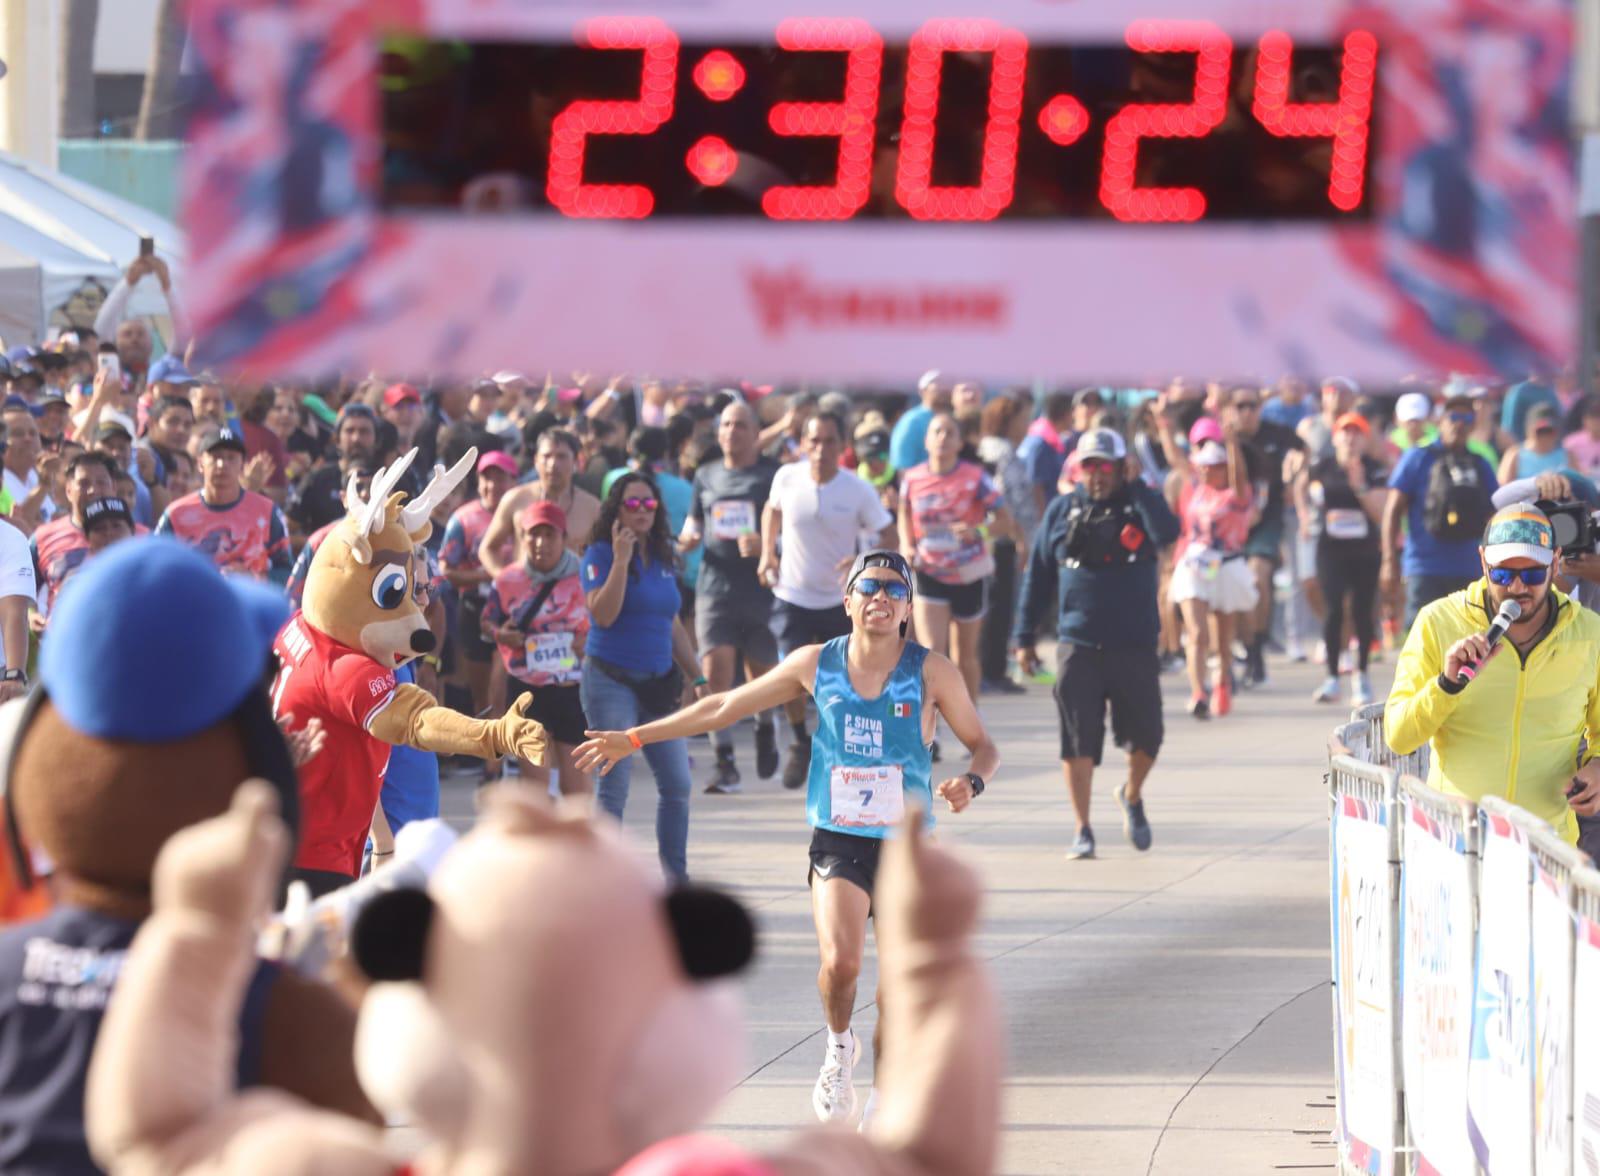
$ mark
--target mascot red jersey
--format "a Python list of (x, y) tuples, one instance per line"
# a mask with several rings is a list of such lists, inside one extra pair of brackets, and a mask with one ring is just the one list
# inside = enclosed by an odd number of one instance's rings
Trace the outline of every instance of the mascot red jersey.
[(437, 466), (430, 484), (414, 502), (392, 491), (416, 457), (415, 450), (375, 476), (367, 500), (361, 499), (353, 474), (345, 493), (346, 516), (318, 548), (308, 573), (302, 606), (281, 632), (274, 648), (281, 667), (273, 692), (275, 714), (292, 717), (295, 729), (317, 718), (327, 735), (322, 751), (301, 767), (302, 826), (293, 872), (319, 896), (356, 877), (391, 746), (403, 745), (426, 751), (494, 758), (512, 754), (539, 764), (545, 749), (545, 730), (524, 713), (530, 697), (497, 721), (474, 720), (441, 705), (423, 689), (394, 681), (394, 669), (431, 650), (435, 640), (413, 595), (414, 579), (425, 571), (413, 553), (431, 534), (430, 515), (475, 465), (477, 450), (469, 451), (449, 472)]

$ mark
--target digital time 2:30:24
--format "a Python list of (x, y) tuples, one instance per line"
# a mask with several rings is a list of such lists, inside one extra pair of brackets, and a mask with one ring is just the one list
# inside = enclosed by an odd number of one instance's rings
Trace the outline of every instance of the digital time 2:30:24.
[[(1032, 45), (1023, 33), (989, 20), (933, 19), (896, 47), (861, 19), (793, 19), (777, 26), (776, 48), (685, 43), (659, 18), (623, 17), (589, 20), (564, 45), (461, 44), (453, 89), (463, 123), (497, 148), (463, 147), (435, 171), (468, 176), (506, 167), (508, 154), (528, 180), (529, 201), (573, 218), (642, 219), (657, 215), (761, 215), (779, 221), (838, 221), (896, 216), (922, 221), (975, 222), (1032, 217), (1183, 223), (1209, 218), (1338, 220), (1369, 213), (1367, 185), (1379, 53), (1373, 33), (1352, 30), (1335, 46), (1298, 45), (1276, 30), (1237, 46), (1217, 25), (1201, 21), (1135, 21), (1126, 30), (1126, 48)], [(506, 146), (509, 109), (543, 106), (549, 117), (523, 154), (544, 157), (537, 169)], [(751, 171), (759, 177), (745, 204), (707, 199), (725, 185), (748, 190)], [(391, 158), (399, 119), (415, 118), (417, 108), (384, 115)], [(425, 205), (385, 187), (389, 208)], [(735, 116), (740, 95), (763, 95), (760, 107)], [(885, 141), (898, 144), (893, 161), (881, 150)]]

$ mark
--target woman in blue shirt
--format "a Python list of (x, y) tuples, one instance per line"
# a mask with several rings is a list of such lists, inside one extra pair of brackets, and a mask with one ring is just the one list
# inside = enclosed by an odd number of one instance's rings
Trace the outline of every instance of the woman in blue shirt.
[[(676, 576), (675, 547), (656, 483), (647, 474), (630, 472), (610, 486), (581, 564), (581, 581), (593, 622), (587, 642), (579, 694), (589, 725), (602, 730), (627, 730), (675, 711), (681, 703), (685, 676), (693, 678), (696, 696), (705, 685), (691, 639), (678, 618), (682, 602)], [(684, 881), (691, 784), (686, 741), (678, 739), (651, 745), (644, 753), (658, 788), (657, 833), (659, 860), (670, 878)], [(598, 781), (600, 807), (622, 820), (632, 771), (626, 760)]]

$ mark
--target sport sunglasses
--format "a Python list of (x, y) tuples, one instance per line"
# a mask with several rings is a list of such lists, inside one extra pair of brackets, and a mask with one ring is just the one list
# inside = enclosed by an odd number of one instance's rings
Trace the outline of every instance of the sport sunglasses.
[(1544, 584), (1549, 574), (1549, 569), (1545, 567), (1513, 568), (1496, 567), (1488, 570), (1488, 578), (1493, 585), (1507, 587), (1520, 578), (1525, 585), (1532, 587)]
[(910, 591), (909, 586), (900, 580), (882, 580), (871, 577), (860, 577), (854, 583), (851, 589), (854, 593), (868, 599), (875, 597), (881, 590), (892, 602), (903, 602), (909, 599)]

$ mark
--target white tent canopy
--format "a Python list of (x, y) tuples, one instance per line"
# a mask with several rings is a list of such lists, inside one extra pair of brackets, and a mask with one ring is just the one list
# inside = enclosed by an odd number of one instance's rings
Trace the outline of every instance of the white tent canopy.
[[(0, 152), (0, 337), (8, 347), (20, 343), (37, 344), (67, 325), (91, 326), (100, 304), (138, 252), (141, 237), (153, 237), (157, 254), (167, 262), (176, 287), (182, 260), (182, 236), (171, 222), (139, 206), (51, 170), (37, 167), (12, 154)], [(128, 313), (135, 315), (163, 315), (167, 309), (154, 282), (148, 279), (137, 286)]]

